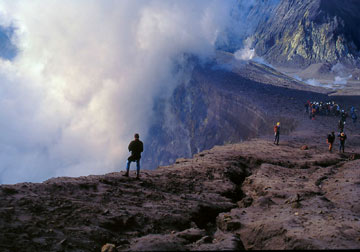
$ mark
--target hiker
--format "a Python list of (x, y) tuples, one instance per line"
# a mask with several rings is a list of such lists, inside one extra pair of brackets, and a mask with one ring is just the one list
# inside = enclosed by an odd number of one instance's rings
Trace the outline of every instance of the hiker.
[(330, 135), (329, 133), (327, 137), (327, 142), (329, 145), (329, 151), (332, 152), (332, 149), (335, 138), (334, 131), (332, 131)]
[(278, 123), (274, 126), (274, 134), (275, 138), (274, 140), (274, 144), (278, 145), (279, 144), (280, 128), (280, 122), (276, 122)]
[(354, 125), (355, 124), (357, 120), (357, 116), (355, 112), (351, 115)]
[(356, 111), (354, 107), (351, 107), (351, 112), (350, 110), (352, 121), (353, 119), (353, 123), (355, 124), (357, 119), (357, 116), (355, 112)]
[(135, 139), (129, 143), (128, 150), (131, 151), (131, 156), (128, 158), (126, 168), (126, 173), (123, 175), (129, 177), (129, 171), (131, 162), (136, 162), (137, 173), (136, 174), (136, 178), (139, 179), (140, 167), (141, 152), (143, 152), (143, 142), (139, 140), (139, 135), (137, 132), (134, 136)]
[(339, 120), (338, 126), (340, 133), (344, 131), (345, 122), (343, 120)]
[(344, 153), (344, 149), (345, 141), (347, 138), (346, 134), (343, 132), (341, 132), (338, 136), (340, 141), (339, 150), (340, 153), (342, 149), (343, 154)]
[(346, 113), (343, 109), (341, 112), (341, 120), (345, 122), (346, 122), (346, 119), (348, 115), (347, 112)]
[(305, 113), (308, 113), (309, 109), (309, 101), (305, 103)]
[(337, 103), (336, 106), (335, 116), (339, 116), (340, 114), (340, 107)]
[(312, 119), (312, 104), (310, 104), (309, 109), (309, 114), (308, 112), (309, 116), (309, 119)]
[(316, 109), (314, 105), (312, 109), (311, 119), (314, 120), (315, 120)]

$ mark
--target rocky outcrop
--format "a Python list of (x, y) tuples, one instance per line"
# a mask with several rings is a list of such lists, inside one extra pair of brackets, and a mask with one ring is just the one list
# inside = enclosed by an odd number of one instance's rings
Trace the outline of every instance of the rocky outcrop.
[(342, 62), (349, 65), (353, 65), (359, 61), (360, 39), (360, 33), (358, 28), (360, 24), (360, 19), (358, 14), (360, 11), (360, 6), (356, 0), (337, 1), (335, 0), (283, 0), (277, 7), (271, 15), (269, 19), (262, 20), (259, 24), (254, 37), (255, 48), (258, 55), (265, 57), (267, 61), (275, 65), (280, 65), (307, 66), (313, 63), (333, 63)]
[[(215, 147), (197, 154), (191, 159), (178, 159), (175, 164), (150, 171), (142, 171), (140, 180), (136, 180), (133, 171), (128, 178), (119, 173), (73, 178), (54, 178), (42, 183), (24, 183), (0, 186), (0, 251), (115, 251), (225, 250), (260, 249), (354, 249), (360, 246), (359, 235), (360, 223), (358, 214), (360, 207), (359, 202), (358, 170), (360, 166), (360, 138), (354, 125), (347, 125), (348, 140), (345, 154), (329, 153), (322, 134), (328, 129), (328, 125), (336, 125), (337, 118), (319, 118), (314, 121), (304, 118), (290, 136), (282, 134), (279, 146), (273, 145), (272, 137)], [(300, 149), (305, 143), (309, 148)]]

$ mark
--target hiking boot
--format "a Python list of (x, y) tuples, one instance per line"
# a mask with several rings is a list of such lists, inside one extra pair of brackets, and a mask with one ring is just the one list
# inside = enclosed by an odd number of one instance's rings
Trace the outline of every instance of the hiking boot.
[(137, 174), (136, 179), (139, 180), (140, 178), (139, 174)]
[(125, 174), (122, 175), (128, 177), (129, 177), (129, 173), (125, 173)]

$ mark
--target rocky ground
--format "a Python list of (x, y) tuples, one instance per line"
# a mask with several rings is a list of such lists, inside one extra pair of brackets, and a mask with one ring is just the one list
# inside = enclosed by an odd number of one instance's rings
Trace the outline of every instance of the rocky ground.
[[(329, 154), (325, 140), (327, 132), (333, 130), (338, 118), (319, 116), (313, 121), (303, 114), (300, 108), (298, 114), (299, 122), (295, 130), (281, 137), (279, 146), (274, 145), (271, 135), (236, 144), (215, 147), (197, 154), (191, 159), (178, 159), (175, 164), (150, 171), (142, 171), (140, 180), (136, 180), (132, 170), (129, 178), (123, 176), (123, 171), (97, 176), (90, 176), (74, 178), (64, 177), (50, 179), (42, 183), (24, 183), (0, 186), (0, 251), (101, 251), (110, 251), (191, 250), (292, 249), (360, 249), (360, 172), (360, 125), (355, 126), (350, 121), (345, 129), (349, 138), (344, 155), (338, 152), (337, 140), (333, 152)], [(308, 149), (301, 149), (306, 144)]]

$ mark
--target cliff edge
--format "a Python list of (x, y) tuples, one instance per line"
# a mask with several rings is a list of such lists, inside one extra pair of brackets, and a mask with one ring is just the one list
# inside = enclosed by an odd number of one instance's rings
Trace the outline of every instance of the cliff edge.
[(104, 251), (197, 250), (282, 249), (354, 249), (360, 247), (360, 207), (359, 198), (360, 136), (356, 125), (347, 125), (348, 140), (344, 154), (337, 151), (337, 142), (332, 153), (328, 152), (325, 140), (326, 133), (338, 119), (334, 117), (319, 117), (312, 121), (305, 116), (300, 118), (296, 130), (289, 134), (281, 136), (279, 147), (273, 144), (272, 135), (240, 143), (220, 146), (198, 153), (191, 159), (178, 159), (173, 165), (142, 171), (140, 180), (136, 180), (132, 170), (129, 178), (123, 176), (123, 171), (97, 176), (90, 176), (74, 178), (64, 177), (50, 179), (42, 183), (24, 183), (0, 186), (0, 247), (2, 251), (100, 251), (103, 246)]

